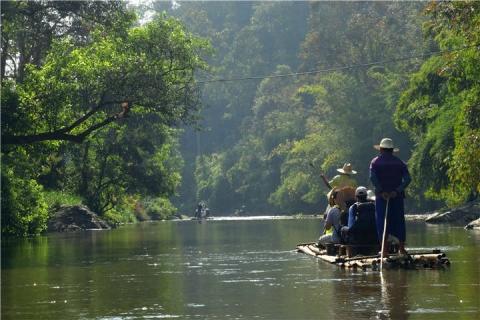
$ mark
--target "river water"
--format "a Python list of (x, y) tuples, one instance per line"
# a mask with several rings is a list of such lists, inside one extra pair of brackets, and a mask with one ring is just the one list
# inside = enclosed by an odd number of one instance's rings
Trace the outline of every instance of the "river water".
[(445, 251), (453, 264), (446, 270), (386, 270), (382, 273), (344, 270), (293, 250), (297, 243), (314, 241), (323, 225), (320, 219), (285, 219), (262, 217), (253, 219), (217, 219), (202, 222), (188, 221), (153, 222), (129, 225), (110, 231), (91, 231), (68, 234), (55, 234), (30, 239), (2, 241), (1, 319), (301, 319), (480, 319), (480, 232), (445, 226), (433, 226), (418, 222), (408, 222), (407, 227), (407, 247), (411, 249), (428, 249), (439, 248)]

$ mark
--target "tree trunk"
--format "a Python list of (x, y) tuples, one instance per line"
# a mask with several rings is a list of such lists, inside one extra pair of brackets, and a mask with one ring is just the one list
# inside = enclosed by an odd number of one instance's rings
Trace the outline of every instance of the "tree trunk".
[(88, 195), (88, 188), (90, 176), (89, 173), (89, 162), (88, 158), (89, 154), (90, 143), (88, 140), (84, 145), (83, 155), (82, 159), (81, 170), (81, 179), (79, 187), (79, 194), (85, 197)]
[(2, 38), (1, 66), (1, 79), (3, 79), (5, 78), (6, 68), (6, 64), (9, 46), (9, 39), (4, 36)]
[(24, 77), (24, 71), (26, 63), (25, 48), (25, 40), (22, 34), (18, 36), (19, 57), (18, 67), (16, 71), (17, 73), (16, 78), (18, 83), (23, 83)]

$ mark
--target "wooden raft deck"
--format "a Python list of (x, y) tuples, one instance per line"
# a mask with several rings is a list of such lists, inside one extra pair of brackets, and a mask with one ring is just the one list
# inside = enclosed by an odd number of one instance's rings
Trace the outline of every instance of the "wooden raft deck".
[[(441, 269), (449, 266), (450, 262), (445, 253), (438, 249), (427, 251), (409, 251), (407, 255), (391, 254), (383, 259), (383, 268), (392, 269)], [(325, 250), (320, 250), (315, 243), (306, 243), (302, 244), (298, 244), (296, 248), (298, 252), (304, 253), (340, 267), (346, 269), (379, 270), (381, 259), (379, 255), (364, 256), (360, 255), (350, 257), (343, 255), (328, 255)]]

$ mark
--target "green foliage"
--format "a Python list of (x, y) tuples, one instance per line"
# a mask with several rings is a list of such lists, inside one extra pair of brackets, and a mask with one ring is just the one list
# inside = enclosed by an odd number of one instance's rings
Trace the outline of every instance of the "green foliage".
[(2, 223), (2, 235), (26, 236), (39, 233), (45, 229), (48, 216), (47, 204), (44, 198), (42, 186), (37, 183), (36, 180), (23, 176), (17, 172), (11, 167), (6, 167), (4, 163), (2, 166), (2, 181), (1, 188), (2, 194), (1, 201)]
[[(454, 143), (453, 134), (453, 123), (455, 119), (455, 111), (452, 109), (443, 113), (433, 124), (429, 126), (428, 131), (416, 147), (409, 161), (411, 174), (414, 178), (411, 187), (413, 191), (422, 190), (428, 198), (436, 200), (441, 200), (443, 196), (441, 193), (442, 188), (450, 183), (447, 175), (448, 167), (448, 163), (451, 156), (451, 149)], [(412, 195), (418, 200), (423, 200), (422, 193), (418, 193), (412, 192)]]
[(452, 160), (448, 175), (452, 184), (448, 189), (442, 191), (446, 193), (445, 198), (451, 200), (451, 203), (455, 204), (474, 199), (480, 192), (480, 166), (478, 162), (480, 154), (480, 130), (476, 130), (470, 130), (462, 135), (462, 139), (458, 143), (452, 154)]
[[(403, 3), (391, 2), (280, 2), (184, 3), (174, 11), (158, 1), (152, 5), (180, 18), (188, 27), (163, 13), (144, 25), (134, 24), (135, 16), (120, 2), (45, 3), (20, 1), (7, 3), (2, 10), (2, 54), (2, 157), (2, 175), (11, 188), (2, 188), (2, 207), (13, 208), (11, 233), (25, 234), (44, 227), (42, 218), (21, 220), (32, 212), (26, 208), (33, 205), (41, 217), (46, 204), (77, 201), (65, 195), (77, 195), (95, 211), (114, 221), (128, 222), (136, 219), (165, 218), (176, 211), (168, 199), (178, 191), (183, 176), (182, 194), (176, 203), (191, 211), (195, 203), (204, 199), (214, 213), (229, 213), (245, 204), (248, 212), (316, 212), (323, 207), (326, 189), (318, 175), (323, 171), (330, 178), (344, 162), (350, 162), (359, 173), (357, 177), (360, 184), (368, 185), (368, 163), (376, 155), (371, 146), (388, 135), (401, 150), (400, 158), (408, 160), (414, 181), (408, 190), (419, 206), (428, 206), (433, 201), (461, 202), (479, 195), (480, 94), (479, 77), (480, 5), (476, 2)], [(201, 93), (194, 78), (211, 78), (205, 59), (209, 60), (215, 77), (230, 78), (270, 75), (278, 76), (261, 79), (204, 83)], [(292, 77), (279, 76), (293, 72), (333, 68), (365, 63), (363, 67)], [(400, 58), (436, 49), (447, 51), (424, 60)], [(183, 137), (172, 125), (196, 123), (202, 131), (185, 130)], [(14, 137), (41, 137), (36, 144), (18, 145)], [(206, 41), (194, 35), (209, 37), (215, 50), (213, 57)], [(397, 61), (368, 67), (368, 62), (397, 59)], [(26, 204), (21, 190), (26, 189), (33, 198)], [(60, 28), (62, 18), (72, 22)], [(63, 193), (61, 200), (54, 200), (59, 191)], [(209, 107), (200, 111), (200, 102)], [(185, 162), (177, 151), (181, 148)]]
[(330, 168), (346, 157), (343, 150), (330, 143), (329, 136), (321, 134), (327, 128), (324, 126), (309, 134), (304, 138), (293, 143), (287, 143), (276, 150), (285, 160), (282, 165), (281, 170), (282, 179), (280, 184), (276, 191), (270, 196), (269, 201), (277, 207), (294, 211), (300, 207), (305, 207), (306, 203), (312, 205), (324, 202), (325, 194), (327, 190), (319, 176), (322, 171)]
[[(194, 80), (194, 73), (207, 67), (203, 57), (209, 51), (207, 42), (190, 34), (178, 20), (160, 14), (150, 23), (134, 27), (134, 16), (121, 2), (93, 3), (82, 2), (65, 4), (36, 2), (9, 3), (2, 18), (6, 33), (2, 33), (2, 152), (3, 158), (2, 169), (12, 191), (2, 188), (2, 195), (9, 210), (2, 211), (2, 217), (8, 214), (16, 219), (2, 219), (10, 233), (38, 232), (45, 228), (44, 220), (37, 219), (35, 227), (27, 227), (34, 224), (31, 212), (27, 208), (39, 208), (38, 215), (43, 216), (41, 184), (48, 188), (47, 201), (50, 206), (77, 200), (66, 196), (55, 199), (57, 192), (78, 196), (94, 211), (114, 221), (131, 221), (135, 210), (124, 200), (134, 196), (167, 198), (174, 195), (181, 179), (180, 172), (182, 162), (178, 152), (177, 132), (172, 126), (182, 123), (190, 124), (197, 120), (197, 111), (200, 105), (198, 88)], [(31, 197), (20, 197), (16, 189), (24, 185), (32, 193)], [(55, 29), (58, 21), (68, 21), (75, 25), (65, 25), (64, 29)], [(162, 199), (162, 216), (172, 210)], [(17, 55), (20, 65), (8, 60)], [(39, 38), (34, 40), (31, 32), (39, 32)], [(19, 152), (23, 155), (20, 163), (18, 157)], [(10, 192), (8, 200), (4, 193)], [(29, 17), (28, 11), (36, 14)]]
[(438, 3), (432, 2), (427, 8), (429, 19), (425, 24), (426, 32), (435, 39), (441, 49), (446, 51), (454, 49), (456, 51), (428, 59), (419, 71), (411, 76), (409, 86), (403, 93), (399, 101), (396, 115), (396, 121), (400, 128), (409, 132), (417, 144), (410, 162), (415, 172), (414, 179), (419, 179), (415, 183), (415, 193), (434, 199), (444, 200), (453, 205), (478, 197), (480, 176), (479, 148), (480, 100), (479, 96), (480, 88), (478, 81), (480, 75), (478, 43), (480, 39), (480, 6), (478, 2), (446, 2)]
[(52, 191), (45, 191), (43, 194), (46, 203), (49, 210), (50, 211), (53, 209), (60, 207), (62, 205), (78, 205), (82, 203), (83, 202), (82, 198), (77, 195), (61, 191), (56, 191), (50, 190)]
[(131, 223), (146, 220), (144, 219), (140, 219), (138, 212), (141, 207), (139, 196), (133, 195), (124, 195), (119, 198), (114, 207), (103, 214), (102, 218), (107, 220), (111, 225), (115, 225), (127, 223)]
[(169, 219), (176, 213), (176, 209), (171, 203), (169, 199), (160, 197), (155, 198), (147, 198), (142, 202), (145, 209), (145, 213), (148, 215), (151, 220), (164, 220)]
[(1, 70), (2, 80), (7, 76), (12, 76), (19, 82), (23, 81), (27, 65), (31, 64), (38, 67), (42, 65), (44, 57), (51, 48), (52, 42), (62, 38), (68, 37), (74, 41), (76, 45), (82, 45), (91, 41), (90, 32), (94, 29), (98, 29), (105, 33), (121, 34), (131, 25), (135, 18), (134, 14), (126, 10), (126, 4), (119, 1), (32, 1), (3, 1), (2, 6), (2, 59)]
[[(412, 135), (416, 137), (422, 136), (427, 130), (426, 125), (438, 116), (443, 111), (439, 103), (442, 99), (448, 89), (446, 83), (446, 78), (437, 71), (442, 68), (443, 60), (439, 57), (433, 57), (423, 64), (421, 68), (418, 72), (411, 76), (409, 86), (402, 94), (399, 100), (397, 110), (395, 114), (396, 125), (401, 129), (411, 131)], [(414, 102), (408, 98), (413, 96), (418, 97)]]
[(195, 176), (197, 188), (197, 192), (196, 199), (205, 200), (210, 207), (214, 207), (218, 213), (218, 211), (222, 212), (228, 208), (225, 204), (227, 200), (233, 200), (234, 196), (234, 190), (229, 182), (225, 173), (226, 171), (225, 166), (227, 161), (224, 154), (213, 154), (209, 156), (198, 157), (196, 167)]
[[(198, 56), (205, 46), (205, 42), (186, 33), (176, 20), (160, 17), (156, 20), (142, 27), (133, 28), (125, 35), (106, 35), (98, 31), (92, 34), (93, 42), (79, 48), (72, 39), (67, 37), (54, 42), (41, 68), (28, 66), (24, 84), (17, 86), (20, 105), (18, 109), (25, 111), (17, 115), (19, 119), (27, 119), (27, 126), (17, 129), (15, 134), (30, 134), (36, 132), (60, 130), (68, 126), (88, 112), (95, 111), (94, 115), (73, 127), (74, 132), (82, 132), (100, 122), (115, 110), (121, 110), (120, 103), (124, 101), (130, 102), (132, 108), (138, 108), (137, 117), (146, 113), (156, 114), (158, 121), (169, 124), (182, 120), (192, 120), (191, 112), (197, 108), (197, 95), (193, 80), (193, 71), (198, 68), (204, 68), (205, 64)], [(3, 111), (7, 112), (16, 106), (7, 105)]]
[(92, 210), (101, 215), (111, 210), (118, 210), (122, 203), (122, 199), (128, 195), (161, 196), (167, 197), (174, 193), (180, 182), (179, 170), (182, 163), (176, 151), (176, 140), (175, 131), (160, 124), (150, 124), (150, 130), (144, 130), (142, 127), (145, 122), (136, 123), (132, 122), (120, 127), (100, 132), (81, 146), (71, 145), (62, 158), (65, 168), (66, 176), (70, 178), (64, 183), (68, 188), (83, 197), (86, 203)]
[[(358, 180), (363, 184), (368, 184), (368, 164), (375, 154), (372, 146), (385, 136), (391, 137), (403, 149), (410, 147), (408, 138), (394, 127), (392, 116), (401, 91), (405, 86), (407, 73), (419, 64), (407, 61), (378, 66), (296, 77), (275, 77), (258, 80), (206, 84), (204, 100), (211, 107), (204, 111), (206, 131), (197, 133), (197, 146), (183, 151), (188, 157), (197, 158), (194, 170), (197, 189), (196, 200), (206, 200), (213, 211), (231, 211), (245, 204), (250, 212), (273, 212), (318, 211), (323, 205), (326, 189), (319, 176), (321, 170), (331, 177), (344, 162), (351, 162), (359, 172)], [(420, 15), (422, 4), (374, 3), (328, 3), (303, 4), (278, 3), (253, 4), (249, 12), (247, 3), (238, 9), (240, 16), (251, 15), (240, 24), (227, 14), (223, 14), (220, 21), (214, 19), (218, 6), (181, 5), (182, 18), (190, 22), (194, 14), (200, 15), (203, 29), (195, 24), (198, 32), (213, 34), (213, 43), (218, 52), (218, 66), (215, 70), (225, 78), (269, 74), (276, 75), (391, 59), (411, 54), (422, 42)], [(310, 165), (311, 161), (316, 165), (314, 170)], [(226, 4), (221, 10), (228, 10)]]

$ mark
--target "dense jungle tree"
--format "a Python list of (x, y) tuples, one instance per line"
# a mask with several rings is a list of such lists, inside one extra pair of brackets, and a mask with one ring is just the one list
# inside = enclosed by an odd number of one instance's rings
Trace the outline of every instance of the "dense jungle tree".
[[(296, 65), (296, 55), (306, 30), (306, 19), (308, 12), (308, 3), (279, 2), (275, 3), (236, 2), (231, 4), (211, 2), (212, 3), (181, 3), (174, 13), (192, 27), (192, 31), (203, 35), (208, 29), (216, 53), (209, 61), (212, 65), (217, 78), (235, 78), (256, 75), (267, 75), (273, 73), (279, 65)], [(246, 180), (234, 173), (244, 166), (242, 159), (266, 158), (264, 154), (251, 154), (259, 151), (257, 143), (245, 141), (242, 137), (249, 135), (250, 127), (248, 123), (252, 118), (252, 107), (260, 80), (217, 82), (205, 83), (203, 101), (206, 108), (202, 113), (203, 119), (203, 130), (199, 133), (189, 133), (183, 152), (186, 158), (198, 155), (216, 154), (225, 172), (218, 176), (218, 181), (213, 177), (209, 177), (208, 187), (197, 189), (197, 199), (206, 200), (212, 208), (225, 213), (243, 205), (248, 201), (255, 204), (249, 208), (259, 211), (270, 206), (267, 201), (268, 196), (262, 196), (258, 200), (259, 194), (252, 191), (262, 187), (265, 191), (271, 188), (268, 182), (263, 180), (255, 182), (260, 186), (254, 186), (251, 179)], [(214, 201), (206, 190), (214, 190), (216, 185), (223, 188), (214, 192), (218, 194), (229, 194), (223, 202), (218, 196)], [(192, 160), (190, 164), (202, 165), (209, 162)], [(260, 174), (259, 167), (255, 170), (251, 170), (251, 177)], [(193, 204), (191, 200), (182, 198), (182, 202)], [(198, 21), (208, 22), (199, 28)], [(206, 172), (210, 171), (197, 168), (195, 172)], [(197, 176), (195, 180), (199, 183), (203, 178)], [(272, 175), (261, 172), (267, 177)], [(262, 168), (269, 165), (264, 162)], [(205, 186), (206, 180), (200, 183)], [(193, 19), (199, 16), (201, 20)]]
[[(172, 194), (178, 182), (178, 165), (169, 165), (175, 158), (176, 133), (167, 128), (181, 122), (193, 123), (199, 104), (199, 94), (193, 78), (195, 70), (207, 67), (201, 58), (207, 43), (189, 34), (177, 20), (160, 15), (144, 26), (135, 26), (135, 16), (120, 2), (9, 2), (2, 14), (2, 53), (7, 59), (2, 62), (2, 134), (2, 210), (3, 221), (13, 221), (10, 225), (2, 223), (4, 233), (39, 233), (45, 226), (46, 215), (41, 182), (48, 188), (66, 188), (71, 192), (79, 192), (100, 214), (107, 211), (126, 194), (148, 194), (165, 197)], [(28, 184), (36, 201), (23, 200), (15, 186), (21, 187)], [(35, 227), (18, 228), (18, 224), (30, 224), (26, 216), (41, 216)], [(37, 39), (32, 39), (39, 30), (42, 36)], [(67, 146), (72, 143), (86, 143), (80, 146)], [(76, 188), (70, 181), (81, 182)], [(142, 134), (143, 130), (149, 131), (149, 135)], [(85, 179), (76, 180), (77, 175)]]
[[(289, 66), (290, 72), (337, 68), (336, 72), (322, 73), (292, 78), (287, 81), (256, 80), (205, 83), (203, 99), (208, 109), (202, 111), (204, 131), (185, 133), (182, 151), (189, 163), (184, 172), (195, 173), (195, 181), (191, 176), (185, 195), (196, 192), (192, 182), (196, 181), (197, 199), (210, 200), (214, 209), (230, 212), (249, 201), (251, 211), (274, 210), (291, 212), (321, 207), (326, 189), (317, 175), (324, 170), (330, 177), (343, 162), (352, 162), (359, 172), (358, 179), (361, 184), (368, 184), (368, 162), (376, 154), (372, 146), (385, 136), (391, 137), (400, 148), (400, 157), (409, 162), (413, 177), (408, 206), (426, 209), (437, 206), (447, 199), (460, 202), (478, 195), (478, 166), (476, 94), (478, 29), (477, 4), (473, 2), (410, 3), (400, 2), (376, 2), (250, 3), (198, 3), (183, 3), (169, 11), (187, 23), (194, 32), (210, 37), (217, 54), (210, 59), (219, 78), (239, 78), (274, 73), (279, 65)], [(439, 50), (452, 50), (463, 48), (440, 56), (434, 53)], [(193, 204), (188, 196), (180, 198), (182, 202)], [(295, 122), (295, 132), (288, 131), (289, 124)], [(157, 7), (167, 8), (165, 3), (156, 2)]]
[[(151, 1), (138, 7), (139, 13), (151, 8), (161, 14), (140, 21), (121, 1), (92, 2), (88, 1), (2, 1), (2, 54), (1, 58), (2, 92), (2, 222), (3, 233), (29, 234), (43, 230), (47, 216), (46, 191), (53, 190), (78, 195), (97, 212), (116, 217), (134, 210), (173, 212), (169, 200), (184, 180), (175, 203), (185, 210), (192, 210), (196, 201), (206, 200), (214, 214), (229, 213), (242, 206), (250, 213), (318, 212), (324, 206), (326, 189), (318, 175), (322, 171), (332, 177), (344, 162), (352, 162), (360, 184), (368, 185), (368, 163), (377, 154), (371, 146), (387, 135), (395, 140), (403, 160), (407, 160), (413, 177), (408, 206), (426, 209), (446, 202), (458, 203), (477, 197), (480, 189), (479, 90), (479, 5), (475, 2), (292, 2), (175, 2)], [(180, 124), (194, 124), (194, 128), (174, 129)], [(204, 38), (208, 38), (214, 50), (210, 52)], [(300, 76), (293, 73), (314, 71)]]
[(411, 75), (409, 85), (400, 98), (395, 118), (399, 127), (410, 134), (415, 143), (415, 148), (410, 162), (414, 176), (416, 175), (415, 192), (430, 199), (446, 200), (451, 204), (457, 204), (478, 197), (480, 190), (480, 86), (478, 82), (480, 75), (480, 55), (479, 51), (480, 35), (480, 6), (478, 2), (449, 2), (432, 2), (426, 9), (429, 19), (425, 24), (427, 34), (432, 37), (444, 53), (430, 58), (424, 63), (419, 71)]
[[(393, 123), (392, 116), (398, 96), (392, 93), (405, 87), (408, 72), (418, 66), (418, 61), (400, 60), (368, 67), (347, 69), (332, 73), (321, 73), (298, 77), (287, 77), (282, 80), (266, 79), (262, 82), (252, 81), (247, 84), (240, 82), (220, 84), (228, 90), (220, 98), (231, 97), (226, 105), (212, 103), (218, 115), (222, 113), (240, 125), (212, 129), (207, 135), (219, 138), (228, 146), (217, 159), (222, 170), (212, 171), (213, 176), (204, 181), (204, 175), (197, 180), (201, 197), (208, 200), (208, 194), (226, 191), (235, 195), (235, 200), (223, 205), (214, 200), (212, 206), (232, 209), (245, 204), (252, 211), (274, 211), (287, 212), (320, 210), (326, 189), (318, 175), (321, 169), (331, 175), (345, 162), (352, 162), (359, 171), (359, 183), (368, 184), (368, 163), (375, 154), (372, 146), (384, 136), (391, 136), (403, 150), (402, 159), (407, 159), (409, 142), (405, 134), (399, 133)], [(284, 21), (264, 15), (265, 9), (275, 12), (273, 7), (255, 6), (250, 23), (239, 32), (224, 63), (235, 62), (231, 68), (237, 76), (258, 74), (263, 70), (270, 70), (269, 74), (326, 69), (396, 59), (424, 52), (431, 43), (423, 41), (420, 20), (421, 4), (371, 3), (312, 3), (309, 8), (308, 29), (303, 29), (303, 35), (276, 32), (270, 26), (277, 21), (295, 26), (293, 21)], [(288, 41), (287, 52), (295, 47), (301, 59), (290, 56), (285, 60), (274, 58), (276, 52), (282, 52), (282, 48), (274, 45), (268, 50), (264, 46), (273, 43), (276, 36)], [(205, 87), (206, 99), (219, 92), (219, 84)], [(238, 129), (239, 134), (231, 135), (222, 128)], [(250, 34), (248, 43), (243, 40), (243, 33)], [(216, 184), (214, 171), (223, 182)], [(279, 22), (277, 29), (290, 29)], [(248, 65), (242, 66), (245, 57), (249, 57)], [(278, 67), (286, 60), (287, 68)], [(232, 137), (236, 137), (237, 141), (232, 148)], [(213, 144), (221, 150), (223, 143)], [(316, 170), (309, 166), (310, 161), (314, 163)], [(255, 96), (248, 98), (250, 92), (255, 92)], [(288, 4), (281, 4), (286, 8), (291, 9)], [(292, 44), (292, 39), (296, 39), (297, 45)], [(221, 190), (216, 191), (216, 186), (221, 186)], [(253, 29), (261, 33), (252, 33)]]

